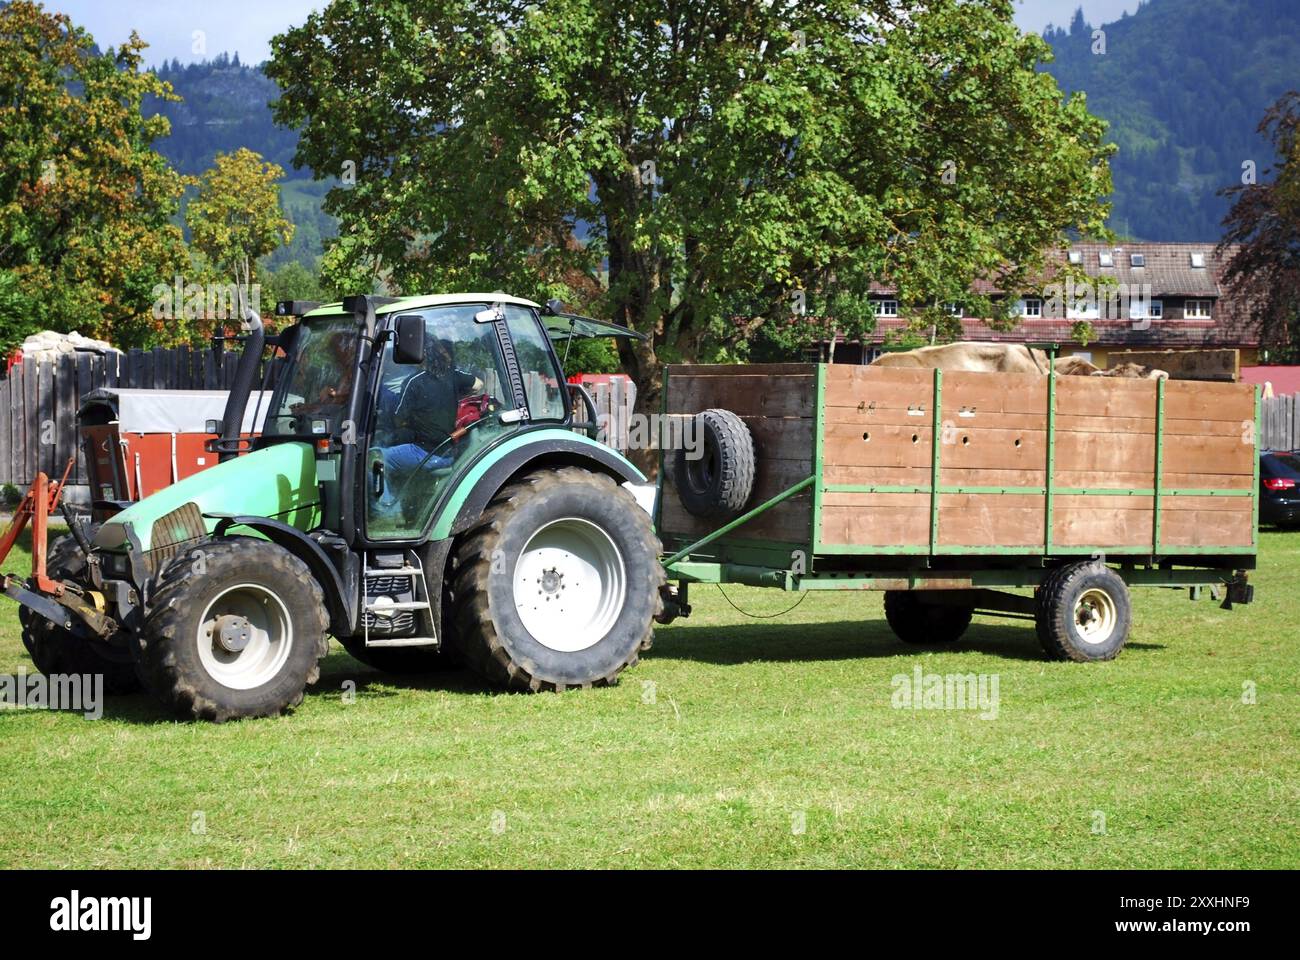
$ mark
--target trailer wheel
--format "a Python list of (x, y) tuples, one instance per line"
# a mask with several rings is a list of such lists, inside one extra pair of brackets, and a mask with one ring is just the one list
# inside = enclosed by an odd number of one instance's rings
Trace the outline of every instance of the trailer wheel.
[(184, 716), (215, 721), (276, 715), (301, 703), (305, 687), (319, 679), (319, 661), (328, 650), (326, 611), (323, 593), (307, 565), (283, 548), (267, 541), (241, 537), (205, 542), (176, 556), (160, 577), (135, 651), (150, 691)]
[(685, 448), (678, 450), (673, 461), (673, 479), (683, 506), (690, 514), (703, 518), (732, 518), (742, 512), (752, 493), (754, 483), (756, 458), (752, 437), (746, 425), (736, 414), (724, 409), (707, 409), (695, 417), (694, 436), (702, 445), (701, 456), (691, 458)]
[(897, 637), (905, 643), (921, 646), (938, 646), (954, 643), (964, 634), (972, 619), (974, 606), (925, 603), (915, 590), (885, 591), (884, 606), (886, 620)]
[(468, 665), (490, 682), (506, 688), (537, 691), (611, 684), (651, 644), (654, 617), (662, 611), (660, 588), (666, 578), (658, 560), (659, 545), (648, 516), (632, 496), (609, 477), (573, 467), (536, 472), (500, 490), (477, 523), (457, 544), (454, 587), (457, 641)]
[(1111, 569), (1100, 562), (1076, 563), (1051, 571), (1038, 592), (1037, 634), (1044, 649), (1052, 659), (1085, 662), (1112, 660), (1119, 654), (1128, 639), (1131, 623), (1131, 606), (1129, 592), (1125, 581)]
[[(112, 695), (133, 693), (141, 688), (129, 650), (124, 641), (119, 644), (88, 641), (30, 611), (25, 607), (19, 607), (22, 641), (38, 671), (43, 674), (103, 674), (105, 693)], [(69, 534), (52, 541), (47, 554), (47, 569), (55, 579), (78, 579), (85, 571), (86, 559), (74, 537)], [(89, 528), (88, 535), (92, 540), (98, 525)]]

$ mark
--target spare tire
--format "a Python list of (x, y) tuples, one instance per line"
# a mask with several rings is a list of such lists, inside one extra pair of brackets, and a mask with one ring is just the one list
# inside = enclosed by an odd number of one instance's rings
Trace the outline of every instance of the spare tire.
[(682, 505), (690, 514), (707, 519), (728, 519), (741, 514), (752, 493), (755, 475), (755, 451), (752, 437), (744, 422), (730, 410), (707, 409), (696, 416), (693, 431), (687, 438), (694, 440), (695, 450), (679, 449), (674, 459), (674, 482)]

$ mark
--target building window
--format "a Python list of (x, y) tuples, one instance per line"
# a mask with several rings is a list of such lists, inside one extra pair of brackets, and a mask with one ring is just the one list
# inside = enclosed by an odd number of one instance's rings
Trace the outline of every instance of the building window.
[(1163, 310), (1162, 300), (1144, 300), (1140, 298), (1135, 298), (1129, 301), (1129, 320), (1135, 320), (1150, 319), (1157, 320), (1162, 318)]
[(1186, 319), (1211, 319), (1212, 315), (1212, 301), (1208, 300), (1187, 300), (1185, 306), (1184, 315)]
[(1078, 251), (1069, 251), (1068, 258), (1070, 264), (1078, 265), (1082, 263), (1082, 252)]
[(1205, 255), (1202, 253), (1190, 253), (1190, 264), (1192, 268), (1205, 268)]
[(898, 317), (898, 302), (895, 300), (878, 300), (873, 302), (873, 309), (877, 317)]
[(1114, 267), (1114, 261), (1112, 253), (1107, 251), (1102, 251), (1098, 253), (1099, 266), (1104, 267)]
[(1131, 267), (1136, 268), (1141, 268), (1145, 266), (1145, 258), (1144, 254), (1138, 253), (1134, 253), (1130, 255)]
[(1026, 298), (1020, 301), (1018, 313), (1021, 316), (1027, 318), (1042, 318), (1042, 300), (1039, 298)]
[(956, 302), (949, 302), (944, 304), (944, 308), (947, 313), (954, 317), (961, 318), (963, 315), (963, 308), (961, 304)]

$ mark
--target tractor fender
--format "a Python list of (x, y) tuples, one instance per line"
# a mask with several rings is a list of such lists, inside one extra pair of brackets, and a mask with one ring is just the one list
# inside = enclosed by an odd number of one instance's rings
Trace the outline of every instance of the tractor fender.
[(221, 517), (214, 530), (215, 537), (223, 537), (231, 527), (243, 527), (253, 530), (288, 551), (306, 564), (322, 588), (330, 618), (330, 632), (336, 635), (347, 635), (351, 633), (351, 616), (342, 579), (322, 547), (317, 542), (295, 527), (275, 519), (251, 515)]
[(511, 450), (495, 460), (475, 482), (456, 512), (450, 528), (443, 536), (454, 536), (471, 527), (500, 489), (517, 477), (541, 468), (567, 466), (576, 466), (608, 475), (618, 483), (629, 482), (642, 483), (647, 479), (634, 465), (612, 448), (572, 433), (556, 435), (559, 432), (545, 431), (534, 441)]

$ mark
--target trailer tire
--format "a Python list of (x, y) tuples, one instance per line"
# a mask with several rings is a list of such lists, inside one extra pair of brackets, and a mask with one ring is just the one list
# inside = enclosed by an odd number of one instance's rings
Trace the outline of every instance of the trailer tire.
[(217, 722), (244, 718), (274, 716), (301, 703), (306, 687), (319, 679), (319, 661), (328, 652), (328, 620), (323, 592), (306, 564), (282, 547), (264, 540), (236, 537), (205, 542), (180, 552), (161, 573), (150, 599), (150, 608), (135, 646), (136, 657), (149, 690), (183, 716)]
[(683, 507), (694, 516), (709, 519), (730, 519), (741, 513), (753, 492), (756, 458), (752, 436), (741, 418), (728, 410), (715, 408), (703, 411), (695, 417), (695, 435), (703, 443), (703, 456), (689, 459), (686, 448), (678, 450), (673, 461), (673, 480)]
[[(104, 643), (86, 640), (30, 611), (25, 607), (19, 607), (22, 642), (38, 671), (46, 675), (56, 674), (103, 675), (105, 692), (111, 696), (138, 692), (141, 685), (124, 639), (118, 644)], [(53, 578), (62, 580), (79, 577), (85, 571), (86, 559), (74, 537), (69, 534), (53, 540), (48, 549), (46, 567)], [(88, 528), (88, 535), (92, 540), (98, 525)]]
[(630, 494), (609, 477), (573, 466), (535, 472), (499, 490), (477, 523), (461, 537), (454, 550), (455, 639), (467, 664), (492, 684), (509, 689), (536, 691), (610, 685), (651, 645), (655, 617), (662, 612), (661, 587), (666, 579), (658, 558), (660, 546), (647, 514)]
[(1090, 561), (1061, 567), (1049, 573), (1038, 592), (1036, 623), (1037, 635), (1044, 650), (1052, 659), (1079, 662), (1111, 661), (1119, 654), (1127, 641), (1131, 625), (1131, 604), (1127, 583), (1105, 564)]
[(923, 602), (914, 590), (891, 590), (884, 593), (884, 608), (886, 619), (898, 639), (909, 644), (919, 646), (941, 646), (955, 643), (971, 624), (974, 606), (932, 604)]

